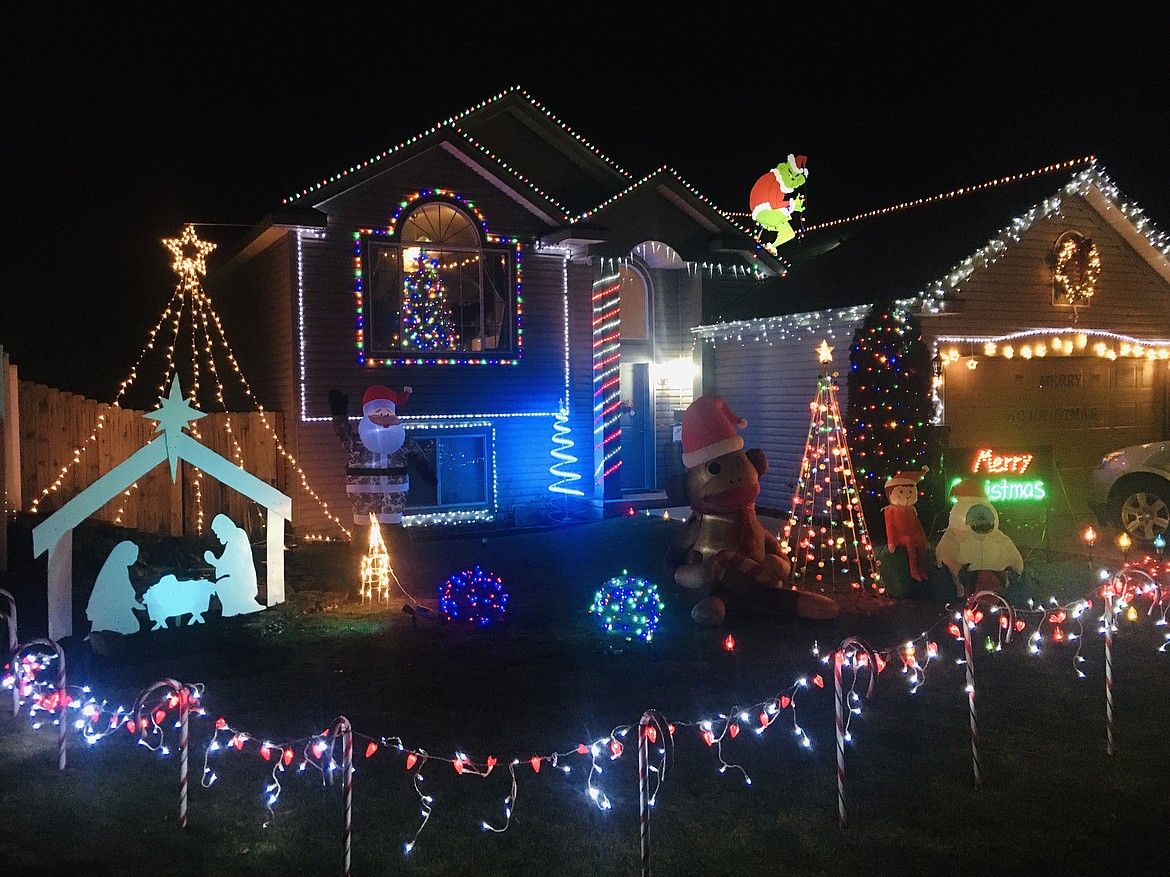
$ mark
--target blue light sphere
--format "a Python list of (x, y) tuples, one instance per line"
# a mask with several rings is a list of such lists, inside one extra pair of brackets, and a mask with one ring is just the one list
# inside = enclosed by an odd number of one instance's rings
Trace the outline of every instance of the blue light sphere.
[(443, 583), (438, 586), (439, 598), (439, 612), (446, 620), (484, 626), (494, 621), (502, 620), (505, 614), (508, 595), (500, 578), (477, 565), (472, 569), (453, 574)]

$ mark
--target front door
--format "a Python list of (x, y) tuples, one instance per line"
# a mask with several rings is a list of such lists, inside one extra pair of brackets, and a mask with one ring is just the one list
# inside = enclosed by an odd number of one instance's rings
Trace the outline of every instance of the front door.
[(651, 403), (649, 371), (649, 362), (621, 364), (620, 378), (622, 411), (619, 423), (621, 431), (621, 489), (625, 493), (653, 490), (653, 453), (654, 413)]

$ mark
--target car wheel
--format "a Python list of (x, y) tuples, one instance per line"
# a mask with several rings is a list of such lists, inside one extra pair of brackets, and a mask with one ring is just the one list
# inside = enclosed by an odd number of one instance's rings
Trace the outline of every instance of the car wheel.
[(1155, 537), (1170, 530), (1170, 484), (1155, 478), (1143, 478), (1130, 481), (1117, 497), (1112, 517), (1122, 531), (1128, 533), (1133, 540), (1147, 544), (1152, 543)]

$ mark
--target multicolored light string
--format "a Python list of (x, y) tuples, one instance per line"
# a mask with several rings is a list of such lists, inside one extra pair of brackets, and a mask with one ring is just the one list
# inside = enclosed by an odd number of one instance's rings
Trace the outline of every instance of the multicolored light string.
[(658, 627), (665, 605), (655, 584), (643, 578), (629, 575), (623, 571), (623, 575), (608, 579), (595, 594), (590, 611), (598, 620), (606, 633), (621, 635), (628, 640), (636, 639), (649, 643)]
[[(813, 744), (796, 719), (796, 697), (801, 691), (826, 687), (820, 674), (798, 679), (790, 688), (755, 705), (719, 713), (716, 717), (684, 722), (658, 717), (651, 723), (615, 727), (609, 734), (562, 751), (510, 760), (511, 789), (504, 803), (504, 823), (498, 827), (482, 821), (483, 831), (501, 832), (509, 827), (518, 796), (517, 770), (527, 764), (537, 776), (545, 765), (571, 775), (575, 758), (588, 762), (584, 793), (602, 812), (614, 807), (600, 783), (608, 764), (620, 759), (626, 750), (623, 741), (635, 727), (650, 745), (662, 740), (653, 765), (647, 749), (645, 771), (639, 778), (645, 789), (647, 809), (653, 805), (663, 778), (667, 751), (680, 729), (693, 728), (717, 756), (719, 772), (738, 769), (750, 786), (751, 780), (739, 765), (726, 762), (722, 748), (746, 729), (759, 736), (773, 727), (780, 712), (792, 709), (793, 733), (807, 752)], [(205, 750), (203, 788), (216, 782), (210, 759), (218, 753), (254, 751), (267, 762), (273, 762), (272, 781), (264, 789), (264, 803), (273, 819), (281, 790), (279, 777), (297, 761), (296, 774), (313, 767), (329, 783), (338, 769), (334, 753), (339, 742), (352, 764), (356, 739), (361, 736), (366, 759), (382, 751), (400, 754), (420, 797), (422, 821), (403, 851), (413, 850), (436, 802), (421, 789), (423, 765), (447, 763), (460, 775), (488, 776), (499, 762), (492, 755), (480, 762), (459, 751), (447, 758), (434, 757), (421, 747), (407, 747), (400, 737), (367, 737), (337, 722), (321, 733), (278, 744), (236, 728), (219, 718)], [(166, 756), (168, 716), (181, 705), (179, 691), (186, 691), (193, 714), (204, 717), (202, 686), (181, 686), (167, 679), (140, 695), (133, 710), (111, 709), (94, 698), (68, 695), (63, 677), (50, 678), (56, 657), (43, 649), (36, 659), (35, 681), (23, 670), (10, 668), (4, 684), (19, 684), (30, 707), (30, 716), (43, 709), (59, 714), (58, 728), (64, 728), (67, 709), (76, 709), (81, 717), (72, 725), (91, 746), (124, 727), (143, 745)], [(814, 643), (813, 654), (826, 664), (832, 661), (839, 714), (838, 811), (843, 807), (842, 747), (853, 739), (846, 720), (861, 714), (861, 699), (856, 691), (845, 692), (837, 673), (851, 667), (855, 675), (865, 667), (872, 671), (867, 696), (873, 694), (875, 679), (895, 656), (902, 659), (914, 689), (923, 683), (908, 653), (925, 639), (929, 655), (937, 649), (928, 630), (910, 642), (879, 651), (852, 637), (823, 657)], [(1057, 635), (1051, 622), (1052, 608), (1017, 610), (999, 594), (982, 591), (967, 598), (958, 613), (948, 607), (935, 624), (942, 625), (950, 615), (963, 625), (951, 621), (948, 630), (955, 639), (963, 641), (968, 671), (967, 695), (974, 693), (970, 640), (984, 617), (984, 604), (992, 602), (991, 615), (998, 618), (1000, 646), (987, 639), (993, 652), (1026, 627), (1028, 615), (1035, 626), (1051, 626), (1050, 640), (1059, 644), (1068, 640)], [(1103, 579), (1115, 604), (1103, 619), (1102, 633), (1121, 616), (1134, 623), (1143, 616), (1134, 605), (1139, 599), (1152, 601), (1144, 615), (1164, 627), (1169, 606), (1164, 582), (1170, 581), (1170, 564), (1149, 558)], [(182, 731), (181, 719), (173, 724)]]

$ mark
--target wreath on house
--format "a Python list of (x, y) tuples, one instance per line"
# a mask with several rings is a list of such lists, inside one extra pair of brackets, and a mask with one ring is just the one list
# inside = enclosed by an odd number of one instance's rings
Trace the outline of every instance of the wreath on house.
[(1057, 240), (1053, 279), (1058, 292), (1066, 302), (1074, 307), (1087, 304), (1094, 294), (1101, 268), (1099, 251), (1092, 239), (1073, 234), (1069, 234)]

